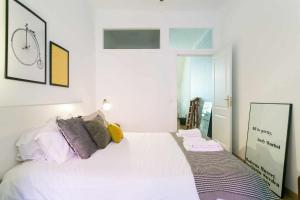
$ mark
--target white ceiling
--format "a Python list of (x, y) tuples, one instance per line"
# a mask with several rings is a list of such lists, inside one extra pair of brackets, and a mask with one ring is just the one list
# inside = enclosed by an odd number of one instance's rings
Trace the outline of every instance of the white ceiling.
[(160, 0), (88, 0), (91, 5), (93, 9), (104, 10), (161, 10), (174, 11), (189, 10), (189, 11), (193, 10), (197, 11), (198, 10), (209, 10), (209, 11), (218, 9), (223, 6), (226, 0), (165, 0), (161, 3)]

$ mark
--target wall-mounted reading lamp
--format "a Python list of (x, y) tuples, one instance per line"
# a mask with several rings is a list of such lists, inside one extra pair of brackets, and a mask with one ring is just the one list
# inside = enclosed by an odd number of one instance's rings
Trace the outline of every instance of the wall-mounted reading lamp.
[(112, 106), (108, 100), (106, 99), (104, 99), (102, 105), (102, 109), (105, 111), (109, 111), (110, 110)]

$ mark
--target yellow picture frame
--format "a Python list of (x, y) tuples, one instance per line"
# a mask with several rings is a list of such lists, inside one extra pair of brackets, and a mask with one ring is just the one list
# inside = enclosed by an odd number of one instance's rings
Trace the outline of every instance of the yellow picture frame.
[(50, 42), (50, 85), (64, 87), (69, 87), (69, 51), (57, 44), (51, 41)]

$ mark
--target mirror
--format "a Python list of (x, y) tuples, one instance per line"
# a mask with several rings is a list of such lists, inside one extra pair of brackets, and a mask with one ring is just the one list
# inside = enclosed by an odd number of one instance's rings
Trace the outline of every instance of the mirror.
[(209, 137), (211, 137), (211, 122), (212, 106), (212, 102), (204, 102), (203, 105), (201, 113), (200, 130), (202, 134), (207, 135)]

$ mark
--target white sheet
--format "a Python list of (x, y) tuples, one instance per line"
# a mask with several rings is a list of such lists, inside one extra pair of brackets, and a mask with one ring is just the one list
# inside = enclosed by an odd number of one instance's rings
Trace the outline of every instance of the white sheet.
[(125, 133), (125, 139), (119, 144), (111, 143), (106, 149), (97, 151), (89, 160), (72, 160), (62, 164), (50, 163), (43, 161), (35, 161), (27, 162), (15, 167), (6, 174), (0, 188), (0, 199), (5, 200), (75, 200), (183, 200), (199, 200), (192, 173), (189, 165), (174, 139), (167, 133)]

